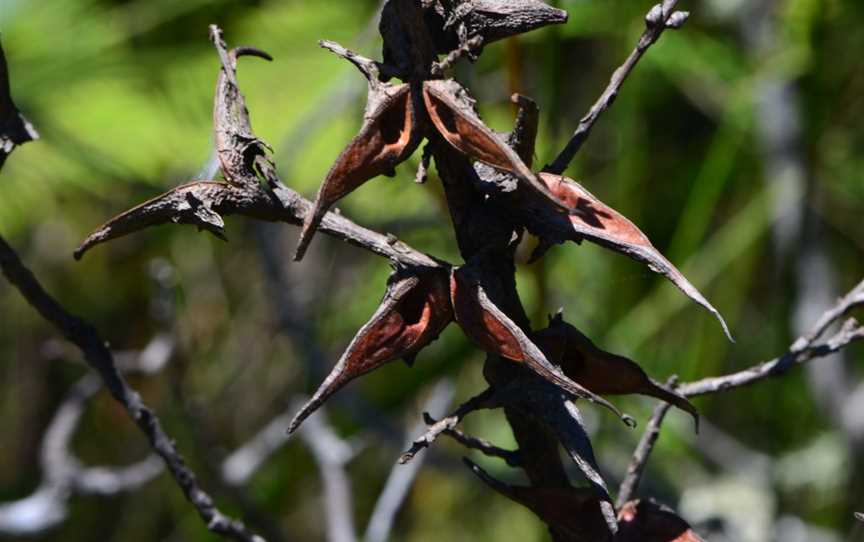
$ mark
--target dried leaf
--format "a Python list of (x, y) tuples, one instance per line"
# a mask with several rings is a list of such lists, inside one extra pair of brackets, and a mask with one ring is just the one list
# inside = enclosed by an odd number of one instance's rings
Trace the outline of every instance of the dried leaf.
[(256, 137), (251, 127), (251, 123), (244, 97), (239, 88), (236, 78), (237, 58), (241, 56), (255, 56), (269, 61), (273, 58), (264, 51), (250, 47), (240, 47), (227, 51), (220, 29), (214, 25), (210, 25), (211, 38), (219, 54), (222, 65), (216, 87), (213, 116), (216, 151), (226, 180), (236, 185), (258, 185), (258, 180), (253, 166), (257, 156), (265, 156), (269, 148), (265, 142)]
[(573, 326), (564, 321), (560, 313), (551, 319), (549, 327), (535, 333), (532, 338), (551, 362), (560, 366), (564, 374), (589, 390), (600, 395), (643, 394), (661, 399), (691, 414), (698, 428), (698, 413), (694, 406), (685, 398), (651, 379), (638, 364), (624, 357), (607, 352), (597, 347), (592, 341)]
[(143, 203), (111, 219), (89, 235), (74, 253), (75, 260), (80, 260), (87, 251), (94, 246), (152, 226), (170, 223), (195, 225), (224, 240), (224, 222), (220, 214), (212, 208), (214, 201), (221, 201), (224, 192), (234, 190), (231, 186), (225, 183), (209, 181), (200, 181), (183, 185)]
[(569, 210), (563, 203), (554, 196), (506, 142), (483, 123), (474, 110), (473, 103), (465, 88), (453, 80), (429, 80), (423, 82), (423, 96), (427, 111), (435, 127), (448, 143), (465, 155), (500, 170), (510, 173), (560, 209)]
[(288, 433), (292, 432), (333, 394), (350, 381), (395, 359), (412, 356), (437, 338), (440, 333), (453, 319), (449, 296), (447, 274), (439, 271), (425, 271), (417, 274), (394, 273), (388, 282), (387, 290), (381, 304), (368, 323), (360, 329), (337, 364), (310, 400), (305, 404), (292, 421)]
[(492, 477), (477, 465), (467, 459), (462, 459), (474, 473), (493, 490), (531, 510), (545, 523), (553, 528), (564, 530), (576, 541), (599, 542), (612, 540), (612, 534), (601, 513), (599, 500), (592, 488), (515, 486), (504, 483)]
[(626, 503), (619, 512), (619, 519), (620, 531), (617, 539), (621, 542), (704, 542), (706, 541), (693, 531), (689, 524), (668, 508), (650, 500), (637, 500)]
[(298, 261), (302, 258), (317, 228), (326, 212), (334, 203), (372, 178), (392, 172), (397, 165), (409, 157), (419, 145), (420, 138), (417, 132), (409, 84), (387, 85), (378, 83), (371, 85), (366, 118), (360, 131), (341, 153), (327, 175), (318, 192), (313, 209), (306, 217), (294, 259)]
[(537, 374), (575, 396), (600, 404), (610, 409), (629, 424), (629, 418), (624, 416), (616, 407), (601, 397), (568, 378), (560, 369), (549, 362), (541, 351), (516, 324), (491, 301), (483, 287), (479, 271), (468, 265), (455, 270), (452, 275), (450, 291), (455, 319), (468, 337), (486, 351), (516, 362), (523, 362)]
[(540, 173), (539, 178), (559, 200), (572, 209), (569, 219), (572, 230), (572, 239), (579, 240), (583, 238), (620, 253), (647, 265), (651, 270), (666, 277), (691, 299), (705, 308), (717, 318), (729, 340), (733, 340), (727, 325), (722, 316), (688, 280), (653, 246), (648, 238), (628, 219), (602, 202), (573, 180), (559, 175)]
[(12, 98), (8, 69), (5, 53), (0, 44), (0, 168), (4, 163), (7, 157), (16, 146), (39, 138), (39, 135), (31, 124), (18, 110)]

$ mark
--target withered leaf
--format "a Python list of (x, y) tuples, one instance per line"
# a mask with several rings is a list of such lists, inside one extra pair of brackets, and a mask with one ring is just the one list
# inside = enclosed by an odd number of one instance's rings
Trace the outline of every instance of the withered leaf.
[(299, 261), (303, 256), (315, 232), (327, 210), (337, 201), (374, 177), (392, 172), (397, 165), (409, 157), (420, 143), (411, 97), (410, 84), (391, 85), (378, 83), (370, 86), (369, 101), (363, 127), (337, 158), (319, 189), (313, 209), (305, 219), (294, 259)]
[(225, 180), (238, 185), (254, 185), (258, 183), (253, 166), (257, 156), (266, 156), (267, 144), (255, 136), (243, 94), (240, 90), (236, 79), (237, 59), (242, 56), (253, 56), (272, 61), (271, 56), (265, 52), (251, 47), (240, 47), (228, 50), (218, 27), (210, 25), (210, 36), (218, 52), (222, 66), (218, 77), (214, 101), (213, 119), (216, 151)]
[(510, 360), (523, 363), (540, 376), (573, 395), (602, 405), (611, 410), (629, 424), (631, 419), (627, 418), (611, 403), (567, 377), (560, 369), (549, 362), (542, 352), (531, 340), (488, 296), (482, 284), (481, 274), (470, 264), (453, 270), (450, 291), (455, 319), (467, 336), (487, 352), (499, 355)]
[(210, 181), (198, 181), (181, 186), (145, 202), (111, 219), (87, 236), (74, 254), (75, 260), (80, 260), (87, 251), (94, 246), (152, 226), (169, 223), (197, 225), (200, 229), (205, 230), (224, 240), (224, 222), (220, 214), (213, 209), (214, 202), (221, 202), (227, 191), (235, 190), (232, 186), (226, 183)]
[(572, 230), (570, 239), (579, 241), (583, 238), (627, 256), (646, 265), (653, 271), (666, 277), (690, 298), (713, 314), (720, 323), (726, 336), (732, 341), (732, 336), (723, 317), (674, 265), (669, 262), (652, 244), (645, 234), (628, 219), (598, 199), (572, 179), (558, 175), (546, 173), (539, 173), (540, 179), (559, 200), (572, 209), (569, 220)]
[(429, 270), (416, 273), (396, 272), (389, 278), (386, 292), (381, 304), (368, 323), (361, 328), (331, 372), (313, 396), (301, 409), (291, 422), (288, 432), (292, 432), (333, 394), (350, 381), (393, 360), (414, 355), (434, 340), (454, 318), (450, 302), (447, 273), (437, 270)]
[(483, 123), (474, 110), (473, 101), (466, 89), (454, 80), (429, 80), (423, 82), (423, 96), (428, 114), (437, 130), (448, 143), (464, 154), (497, 169), (510, 173), (529, 187), (546, 198), (550, 202), (563, 210), (569, 210), (565, 204), (555, 197), (505, 141)]
[(668, 508), (650, 500), (637, 500), (626, 503), (619, 512), (619, 522), (620, 530), (616, 539), (622, 542), (705, 542), (705, 540), (693, 531), (689, 524)]
[(638, 364), (624, 357), (607, 352), (597, 347), (592, 341), (573, 326), (563, 320), (560, 313), (551, 319), (549, 327), (534, 333), (533, 339), (551, 362), (559, 366), (564, 374), (589, 390), (600, 395), (642, 394), (656, 397), (677, 407), (692, 415), (698, 427), (698, 413), (694, 406), (683, 396), (652, 380)]
[(532, 511), (545, 523), (553, 528), (565, 530), (576, 541), (595, 542), (612, 541), (612, 534), (601, 513), (599, 500), (594, 490), (590, 488), (556, 487), (514, 486), (497, 480), (465, 457), (464, 462), (482, 481), (495, 491)]

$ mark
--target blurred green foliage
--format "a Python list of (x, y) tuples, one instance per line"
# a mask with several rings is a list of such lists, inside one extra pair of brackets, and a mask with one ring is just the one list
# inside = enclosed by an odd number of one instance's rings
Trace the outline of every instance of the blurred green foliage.
[[(229, 43), (255, 45), (273, 54), (275, 63), (243, 59), (238, 73), (257, 134), (274, 146), (278, 169), (288, 185), (311, 197), (333, 159), (361, 123), (364, 83), (351, 66), (317, 47), (317, 39), (332, 39), (377, 57), (373, 0), (306, 1), (152, 0), (0, 0), (0, 25), (16, 100), (43, 138), (16, 151), (0, 177), (0, 228), (44, 282), (66, 305), (94, 322), (117, 350), (141, 349), (160, 330), (176, 335), (181, 350), (162, 376), (135, 381), (219, 502), (257, 527), (261, 515), (293, 541), (324, 538), (320, 482), (307, 450), (292, 441), (240, 491), (218, 484), (218, 461), (288, 406), (290, 396), (311, 391), (330, 366), (310, 368), (300, 361), (302, 346), (282, 329), (261, 255), (266, 238), (275, 242), (286, 262), (295, 242), (294, 228), (228, 220), (228, 245), (188, 228), (161, 227), (98, 247), (80, 263), (70, 257), (77, 242), (107, 217), (198, 175), (211, 153), (211, 110), (218, 60), (207, 39), (207, 24), (220, 24)], [(681, 2), (693, 15), (682, 32), (668, 32), (646, 55), (568, 173), (638, 224), (727, 318), (738, 341), (729, 345), (713, 320), (663, 280), (631, 261), (590, 245), (555, 247), (541, 263), (519, 268), (519, 289), (536, 326), (560, 306), (570, 321), (607, 348), (635, 358), (658, 380), (677, 373), (684, 380), (735, 370), (781, 353), (796, 336), (792, 317), (800, 295), (801, 237), (784, 253), (776, 244), (777, 213), (768, 158), (759, 141), (759, 103), (767, 80), (782, 80), (795, 85), (802, 139), (796, 151), (806, 170), (806, 191), (788, 203), (818, 225), (818, 243), (831, 267), (837, 296), (864, 276), (864, 98), (864, 76), (857, 53), (864, 50), (864, 5), (858, 0), (787, 0), (773, 3), (774, 42), (760, 47), (745, 37), (748, 1)], [(851, 532), (851, 510), (864, 508), (864, 453), (817, 406), (803, 371), (748, 389), (697, 401), (705, 418), (751, 450), (772, 457), (772, 476), (755, 483), (771, 522), (794, 515), (842, 540), (864, 540)], [(490, 126), (505, 131), (514, 117), (507, 97), (516, 89), (537, 99), (543, 112), (536, 165), (550, 161), (638, 38), (650, 1), (566, 0), (570, 23), (489, 47), (477, 66), (459, 65), (457, 75), (471, 87)], [(86, 371), (79, 360), (4, 282), (0, 282), (0, 423), (5, 428), (0, 451), (0, 502), (22, 497), (38, 485), (38, 443), (65, 390)], [(414, 370), (396, 363), (348, 387), (335, 398), (329, 412), (342, 434), (377, 435), (351, 467), (357, 523), (363, 527), (405, 436), (431, 383), (445, 376), (457, 379), (457, 400), (482, 389), (482, 355), (453, 327), (419, 357)], [(457, 462), (462, 449), (440, 441), (397, 521), (395, 540), (544, 540), (544, 529), (529, 512), (487, 491)], [(306, 262), (288, 267), (286, 281), (316, 344), (333, 361), (378, 304), (389, 269), (385, 262), (319, 235)], [(211, 540), (210, 536), (165, 474), (140, 492), (112, 499), (74, 498), (69, 520), (44, 540)], [(418, 248), (457, 263), (458, 254), (435, 177), (422, 187), (411, 183), (416, 157), (393, 179), (376, 179), (340, 203), (343, 212), (361, 224), (396, 234)], [(685, 417), (674, 413), (649, 468), (645, 490), (673, 505), (685, 492), (714, 487), (734, 474), (701, 453)], [(126, 463), (145, 454), (145, 442), (107, 396), (93, 404), (74, 444), (87, 462)], [(585, 413), (609, 481), (619, 479), (638, 435), (588, 405)], [(484, 413), (466, 422), (469, 430), (507, 446), (513, 441), (500, 413)], [(639, 420), (646, 420), (652, 404), (645, 399), (616, 400)], [(861, 346), (846, 352), (849, 371), (861, 380)], [(822, 468), (813, 480), (788, 475), (796, 469)], [(506, 468), (479, 458), (498, 476), (515, 478)]]

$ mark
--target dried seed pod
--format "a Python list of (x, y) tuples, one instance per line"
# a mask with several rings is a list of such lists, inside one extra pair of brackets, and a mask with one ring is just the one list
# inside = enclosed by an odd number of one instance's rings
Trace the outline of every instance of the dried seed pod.
[(689, 524), (670, 509), (651, 500), (637, 500), (626, 503), (619, 512), (619, 522), (620, 530), (616, 539), (622, 542), (705, 542), (705, 540), (693, 531)]
[(471, 461), (466, 458), (462, 461), (485, 483), (493, 490), (534, 512), (543, 522), (553, 528), (565, 530), (576, 541), (595, 542), (612, 541), (612, 534), (601, 513), (599, 500), (595, 492), (590, 488), (517, 486), (504, 483), (491, 476)]
[(667, 388), (651, 379), (638, 364), (624, 357), (607, 352), (597, 347), (592, 341), (573, 326), (565, 322), (560, 313), (550, 319), (550, 326), (535, 333), (532, 338), (551, 362), (559, 366), (566, 376), (593, 392), (602, 395), (643, 394), (661, 399), (687, 412), (692, 415), (698, 428), (698, 413), (694, 406), (683, 396)]
[(0, 168), (4, 163), (6, 158), (16, 146), (39, 138), (39, 134), (32, 125), (18, 110), (12, 98), (7, 63), (4, 51), (0, 45)]
[(459, 6), (451, 20), (450, 27), (456, 21), (460, 21), (465, 25), (468, 36), (478, 35), (483, 37), (484, 43), (489, 43), (553, 24), (562, 24), (567, 22), (568, 16), (566, 11), (556, 8), (538, 0), (472, 0)]
[(241, 56), (253, 56), (272, 61), (272, 57), (264, 51), (250, 47), (239, 47), (227, 51), (220, 28), (210, 25), (210, 36), (218, 52), (222, 66), (219, 75), (215, 94), (213, 115), (215, 147), (223, 174), (228, 182), (238, 185), (257, 185), (258, 181), (253, 165), (257, 156), (265, 156), (269, 146), (254, 135), (244, 97), (239, 88), (236, 78), (237, 58)]
[(653, 271), (663, 275), (694, 301), (704, 307), (717, 318), (729, 340), (733, 341), (731, 334), (725, 321), (721, 315), (693, 285), (685, 278), (683, 274), (658, 251), (643, 232), (624, 216), (605, 204), (572, 179), (558, 175), (546, 173), (539, 173), (540, 179), (559, 200), (572, 209), (569, 218), (571, 239), (579, 241), (583, 238), (620, 253), (647, 265)]
[(410, 358), (433, 341), (453, 319), (449, 295), (447, 273), (435, 270), (411, 274), (398, 272), (391, 275), (384, 298), (381, 304), (368, 323), (361, 328), (331, 372), (313, 396), (301, 409), (291, 422), (288, 433), (295, 431), (303, 421), (325, 402), (327, 398), (353, 379), (398, 358)]
[(340, 154), (328, 173), (318, 192), (313, 208), (306, 217), (294, 259), (298, 261), (302, 258), (314, 233), (327, 211), (334, 203), (372, 178), (392, 172), (397, 165), (409, 157), (419, 145), (420, 139), (416, 129), (416, 123), (409, 84), (390, 85), (376, 82), (370, 85), (370, 94), (364, 123), (359, 133)]
[(524, 363), (537, 374), (575, 396), (603, 405), (611, 410), (629, 425), (633, 420), (624, 415), (611, 403), (567, 377), (559, 368), (550, 363), (539, 348), (529, 338), (488, 296), (482, 285), (480, 273), (470, 264), (455, 270), (452, 274), (450, 292), (455, 319), (468, 337), (486, 351), (516, 362)]
[(452, 80), (429, 80), (423, 82), (423, 96), (427, 111), (432, 122), (444, 139), (463, 154), (497, 169), (508, 172), (562, 210), (570, 210), (567, 206), (554, 196), (506, 142), (483, 123), (474, 110), (472, 100), (463, 86)]
[(75, 260), (80, 260), (87, 251), (94, 246), (153, 226), (170, 223), (195, 225), (201, 230), (207, 231), (225, 241), (223, 217), (212, 207), (222, 202), (227, 191), (239, 190), (226, 183), (209, 181), (200, 181), (183, 185), (143, 203), (114, 217), (87, 236), (74, 254)]

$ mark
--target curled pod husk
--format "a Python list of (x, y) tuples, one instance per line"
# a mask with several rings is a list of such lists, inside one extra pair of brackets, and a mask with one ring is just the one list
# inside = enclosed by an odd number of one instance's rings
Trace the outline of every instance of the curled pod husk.
[(454, 80), (428, 80), (423, 82), (423, 97), (428, 115), (436, 129), (447, 142), (466, 156), (513, 175), (531, 189), (562, 210), (567, 210), (567, 206), (557, 199), (504, 140), (484, 124), (474, 110), (474, 101), (468, 94), (467, 90)]
[(625, 416), (611, 403), (567, 377), (560, 369), (549, 362), (540, 349), (489, 297), (483, 286), (481, 273), (470, 264), (453, 271), (450, 288), (453, 310), (455, 319), (469, 339), (488, 352), (516, 362), (523, 363), (540, 376), (573, 395), (602, 405), (610, 409), (629, 425), (632, 421), (629, 417)]
[(732, 341), (731, 334), (723, 317), (674, 265), (669, 262), (652, 244), (646, 235), (627, 218), (601, 201), (576, 182), (564, 176), (540, 172), (539, 178), (555, 197), (570, 209), (568, 238), (577, 241), (585, 239), (625, 255), (648, 266), (651, 270), (666, 277), (690, 298), (713, 314), (720, 323), (726, 336)]
[(237, 59), (242, 56), (253, 56), (272, 61), (272, 57), (264, 51), (251, 47), (238, 47), (227, 51), (221, 32), (215, 25), (211, 25), (210, 30), (212, 40), (217, 50), (222, 65), (216, 87), (213, 112), (214, 144), (223, 174), (228, 182), (239, 185), (258, 185), (258, 179), (255, 173), (254, 164), (256, 156), (265, 156), (269, 148), (265, 142), (254, 135), (244, 97), (239, 88), (236, 77)]
[(532, 338), (551, 362), (559, 366), (564, 374), (587, 389), (599, 395), (612, 395), (639, 394), (651, 396), (661, 399), (692, 415), (698, 428), (698, 413), (694, 406), (683, 396), (651, 379), (640, 366), (628, 358), (607, 352), (599, 348), (586, 336), (573, 326), (564, 321), (560, 313), (551, 319), (549, 327), (535, 333)]
[(295, 431), (303, 421), (325, 402), (328, 397), (352, 380), (389, 362), (400, 358), (413, 359), (414, 355), (438, 337), (441, 332), (453, 319), (448, 290), (448, 273), (442, 270), (430, 270), (413, 274), (398, 272), (391, 275), (381, 304), (372, 317), (358, 332), (331, 372), (313, 396), (295, 416), (290, 425), (289, 433)]
[(392, 84), (371, 83), (367, 111), (361, 130), (342, 151), (329, 171), (318, 192), (311, 212), (306, 216), (294, 260), (301, 260), (317, 228), (328, 209), (340, 199), (374, 177), (384, 174), (392, 174), (396, 166), (410, 156), (420, 143), (411, 97), (410, 84)]

